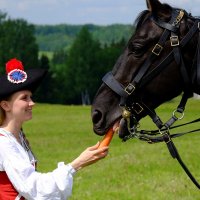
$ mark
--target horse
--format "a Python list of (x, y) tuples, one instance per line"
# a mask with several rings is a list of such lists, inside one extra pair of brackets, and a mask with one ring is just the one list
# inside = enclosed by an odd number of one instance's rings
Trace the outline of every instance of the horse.
[[(181, 159), (173, 142), (172, 138), (178, 135), (172, 136), (169, 131), (177, 120), (182, 119), (184, 115), (184, 111), (188, 98), (192, 97), (194, 93), (200, 94), (200, 18), (194, 17), (183, 9), (173, 7), (166, 3), (162, 3), (158, 0), (146, 0), (147, 10), (142, 11), (137, 18), (135, 22), (135, 30), (123, 51), (117, 60), (111, 72), (108, 72), (102, 79), (103, 82), (96, 94), (92, 103), (91, 114), (94, 132), (102, 137), (112, 127), (119, 127), (118, 133), (120, 138), (125, 141), (133, 137), (152, 143), (165, 141), (172, 157), (177, 159), (190, 178), (200, 190), (200, 187)], [(168, 121), (164, 124), (154, 110), (164, 103), (182, 94), (182, 98), (179, 104)], [(156, 125), (158, 129), (152, 132), (148, 131), (138, 131), (139, 120), (149, 115)]]

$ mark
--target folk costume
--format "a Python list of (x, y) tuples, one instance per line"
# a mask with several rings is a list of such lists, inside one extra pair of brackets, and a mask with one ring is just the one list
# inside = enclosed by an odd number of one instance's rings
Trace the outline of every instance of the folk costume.
[[(67, 165), (62, 162), (58, 163), (58, 167), (54, 171), (47, 173), (41, 173), (37, 172), (35, 168), (35, 164), (36, 160), (27, 143), (22, 132), (19, 134), (20, 142), (16, 139), (12, 133), (0, 127), (0, 200), (25, 200), (23, 199), (32, 200), (66, 200), (71, 194), (73, 182), (73, 175), (75, 174), (75, 170), (73, 168), (70, 164)], [(24, 71), (23, 65), (18, 59), (13, 59), (8, 62), (6, 66), (6, 70), (7, 74), (0, 77), (0, 101), (12, 94), (18, 91), (23, 90), (29, 90), (32, 92), (34, 92), (41, 82), (46, 73), (46, 71), (42, 69), (31, 69)]]

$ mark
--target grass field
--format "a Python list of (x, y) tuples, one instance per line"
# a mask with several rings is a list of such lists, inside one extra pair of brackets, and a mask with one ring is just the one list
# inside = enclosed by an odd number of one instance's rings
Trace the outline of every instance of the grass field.
[[(109, 154), (107, 158), (78, 172), (74, 178), (73, 194), (70, 200), (170, 200), (196, 200), (200, 199), (200, 192), (189, 179), (176, 160), (172, 159), (164, 143), (151, 145), (134, 139), (123, 143), (116, 135), (110, 146)], [(94, 144), (101, 138), (93, 133), (89, 106), (71, 106), (55, 105), (39, 104), (35, 107), (33, 120), (25, 124), (24, 129), (31, 143), (31, 145), (39, 161), (39, 171), (46, 172), (53, 170), (59, 161), (69, 162), (81, 153), (85, 148)], [(188, 167), (200, 182), (200, 134), (194, 133), (174, 140), (181, 156)], [(187, 105), (184, 118), (181, 123), (192, 120), (199, 117), (199, 112), (200, 100), (190, 99)], [(169, 119), (171, 114), (178, 104), (177, 99), (161, 106), (157, 111), (164, 121)], [(154, 129), (155, 127), (149, 118), (145, 117), (141, 122), (142, 129), (147, 128)], [(180, 128), (173, 132), (177, 132), (199, 128), (199, 123), (184, 128)]]

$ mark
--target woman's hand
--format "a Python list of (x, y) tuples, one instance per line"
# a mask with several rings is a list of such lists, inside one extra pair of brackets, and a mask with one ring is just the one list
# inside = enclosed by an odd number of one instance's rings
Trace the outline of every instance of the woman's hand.
[(107, 156), (109, 147), (103, 147), (99, 149), (98, 150), (99, 143), (99, 141), (96, 145), (89, 147), (84, 151), (80, 154), (80, 156), (76, 158), (76, 159), (71, 162), (71, 166), (76, 170), (79, 170), (84, 167), (90, 165)]

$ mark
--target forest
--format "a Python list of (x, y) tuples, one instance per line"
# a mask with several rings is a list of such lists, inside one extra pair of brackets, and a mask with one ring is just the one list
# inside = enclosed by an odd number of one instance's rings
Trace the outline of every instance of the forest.
[(91, 104), (97, 90), (101, 83), (102, 76), (108, 71), (112, 69), (118, 57), (126, 45), (129, 38), (134, 30), (134, 26), (130, 25), (115, 24), (106, 26), (99, 26), (91, 24), (81, 25), (69, 25), (65, 24), (57, 25), (34, 25), (29, 23), (23, 19), (12, 19), (7, 16), (7, 13), (0, 12), (0, 73), (4, 73), (5, 64), (9, 59), (14, 57), (22, 61), (26, 69), (29, 68), (44, 68), (49, 70), (48, 74), (35, 95), (35, 101), (40, 102), (62, 104)]

